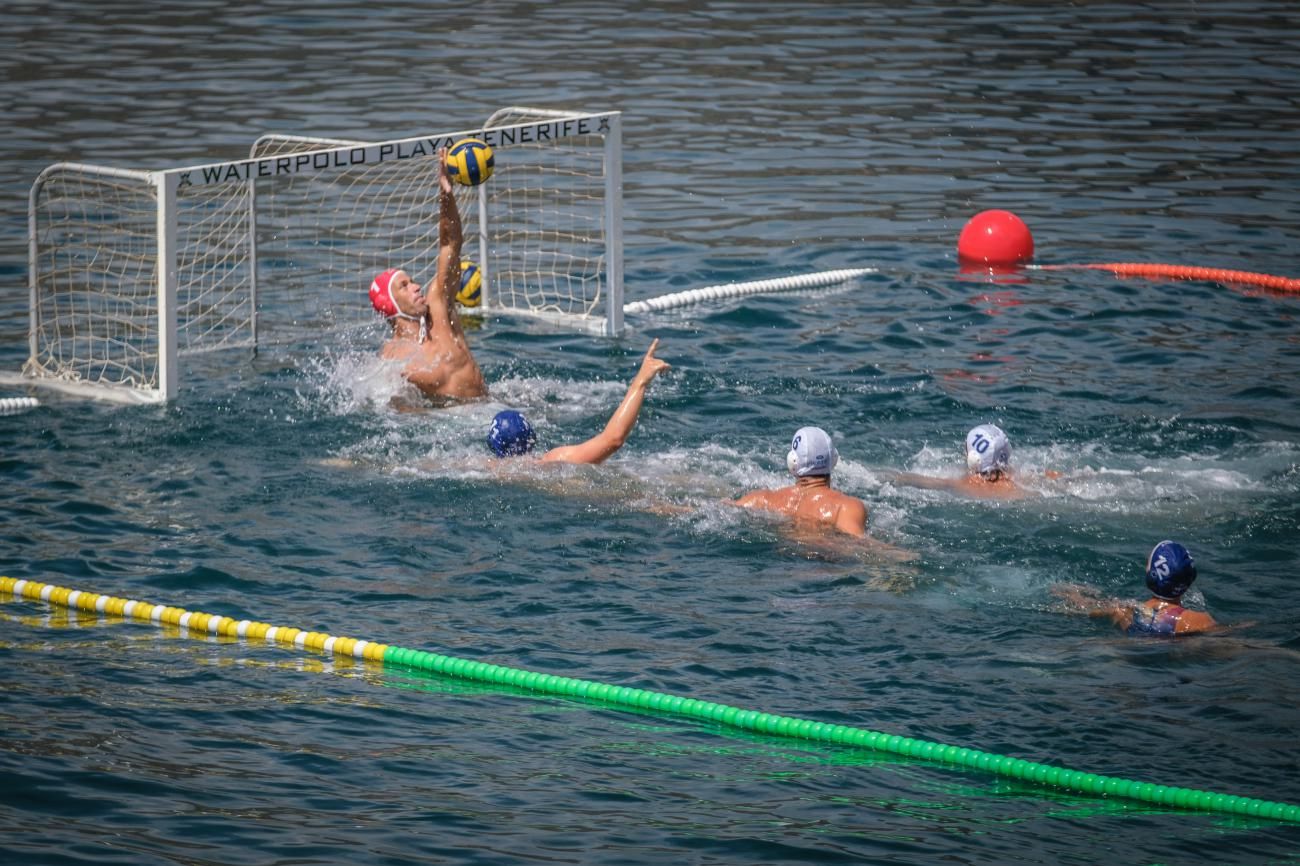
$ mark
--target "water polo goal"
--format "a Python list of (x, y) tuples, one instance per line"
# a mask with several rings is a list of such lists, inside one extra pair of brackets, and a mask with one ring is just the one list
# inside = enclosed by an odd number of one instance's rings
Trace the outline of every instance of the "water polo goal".
[(511, 107), (495, 112), (481, 127), (381, 141), (363, 141), (271, 134), (258, 138), (243, 159), (152, 172), (68, 162), (51, 165), (36, 178), (29, 199), (29, 355), (20, 373), (0, 373), (0, 384), (38, 385), (119, 402), (153, 403), (174, 399), (181, 379), (180, 359), (202, 352), (308, 339), (375, 319), (364, 293), (374, 273), (392, 266), (432, 274), (438, 251), (437, 150), (467, 136), (486, 140), (495, 153), (495, 172), (488, 182), (456, 192), (464, 227), (464, 256), (475, 261), (484, 277), (481, 310), (541, 317), (599, 334), (616, 335), (622, 331), (621, 114)]

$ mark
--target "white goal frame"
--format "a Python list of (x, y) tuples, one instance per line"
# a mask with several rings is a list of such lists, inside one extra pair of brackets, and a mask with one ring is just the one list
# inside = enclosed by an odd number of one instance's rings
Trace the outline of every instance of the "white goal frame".
[(378, 269), (400, 267), (429, 280), (437, 254), (436, 151), (464, 137), (483, 138), (495, 151), (496, 173), (480, 187), (457, 187), (465, 238), (463, 256), (474, 260), (483, 276), (482, 304), (473, 313), (528, 315), (608, 336), (623, 330), (621, 114), (510, 107), (497, 112), (480, 128), (376, 142), (268, 134), (253, 144), (248, 159), (149, 172), (76, 163), (52, 164), (34, 182), (29, 201), (29, 357), (19, 374), (0, 372), (0, 384), (37, 385), (85, 396), (130, 403), (161, 403), (177, 396), (182, 357), (233, 347), (259, 347), (274, 333), (302, 340), (377, 321), (364, 292)]

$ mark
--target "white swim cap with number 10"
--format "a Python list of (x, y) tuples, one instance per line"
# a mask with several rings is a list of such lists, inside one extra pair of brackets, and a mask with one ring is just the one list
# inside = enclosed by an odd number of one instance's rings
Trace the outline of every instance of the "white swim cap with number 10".
[(985, 424), (973, 428), (967, 435), (965, 440), (967, 465), (969, 470), (984, 475), (1008, 469), (1011, 451), (1008, 439), (1003, 431), (995, 425)]

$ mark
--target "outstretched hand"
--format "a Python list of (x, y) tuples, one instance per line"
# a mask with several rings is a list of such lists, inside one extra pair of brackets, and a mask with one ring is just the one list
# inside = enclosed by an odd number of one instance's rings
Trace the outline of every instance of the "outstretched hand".
[(636, 376), (637, 380), (643, 383), (647, 383), (660, 373), (671, 368), (668, 363), (654, 356), (659, 341), (657, 337), (651, 344), (644, 357), (640, 368)]
[(454, 194), (454, 188), (447, 170), (447, 159), (449, 151), (446, 147), (438, 148), (438, 180), (440, 192), (444, 194), (450, 195)]

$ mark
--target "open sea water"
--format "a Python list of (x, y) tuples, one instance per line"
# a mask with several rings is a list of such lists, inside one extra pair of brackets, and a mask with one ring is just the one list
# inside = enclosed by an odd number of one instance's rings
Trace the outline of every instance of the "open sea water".
[[(13, 2), (0, 25), (4, 156), (0, 163), (0, 366), (17, 371), (26, 355), (26, 195), (40, 169), (59, 160), (153, 169), (236, 158), (264, 131), (376, 140), (474, 126), (504, 104), (623, 111), (627, 300), (709, 285), (859, 266), (880, 271), (840, 287), (723, 301), (633, 318), (616, 341), (500, 317), (470, 320), (470, 339), (492, 389), (487, 403), (409, 414), (387, 408), (394, 383), (374, 374), (380, 329), (257, 355), (226, 353), (193, 366), (170, 406), (124, 408), (43, 395), (42, 407), (0, 418), (0, 575), (926, 739), (1131, 779), (1300, 803), (1300, 619), (1295, 610), (1300, 479), (1300, 297), (1217, 283), (1120, 278), (1097, 271), (1031, 271), (1011, 280), (959, 272), (954, 243), (968, 217), (994, 206), (1017, 212), (1035, 233), (1037, 263), (1162, 262), (1300, 276), (1300, 20), (1290, 2), (1010, 4), (468, 3)], [(1300, 862), (1300, 827), (1077, 795), (881, 753), (813, 745), (235, 641), (211, 641), (10, 599), (0, 604), (0, 861), (15, 864), (801, 863), (1276, 864)], [(842, 454), (834, 484), (868, 502), (872, 534), (919, 557), (901, 566), (834, 542), (794, 538), (778, 523), (722, 504), (750, 488), (781, 485), (790, 434), (805, 423), (830, 430)], [(1148, 549), (1167, 536), (1189, 545), (1201, 570), (1193, 599), (1234, 629), (1178, 642), (1138, 639), (1060, 608), (1049, 589), (1062, 581), (1136, 598)], [(547, 447), (584, 438), (601, 428), (653, 337), (674, 369), (654, 384), (631, 441), (606, 466), (498, 474), (484, 468), (482, 433), (500, 407), (526, 410)], [(1009, 432), (1017, 473), (1039, 496), (994, 504), (890, 484), (890, 469), (956, 475), (965, 430), (990, 421)]]

